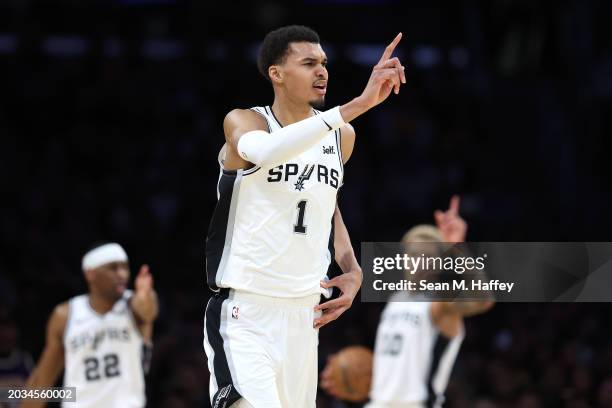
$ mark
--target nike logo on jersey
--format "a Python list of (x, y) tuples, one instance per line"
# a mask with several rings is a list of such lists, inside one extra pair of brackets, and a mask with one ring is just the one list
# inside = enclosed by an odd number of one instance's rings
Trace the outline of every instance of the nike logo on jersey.
[(323, 154), (335, 154), (335, 151), (334, 146), (331, 146), (327, 147), (323, 146)]
[(339, 187), (339, 180), (340, 174), (338, 170), (321, 164), (306, 164), (300, 173), (299, 164), (293, 163), (286, 163), (288, 164), (278, 166), (269, 170), (267, 181), (272, 183), (281, 182), (288, 182), (291, 180), (296, 190), (301, 191), (305, 188), (304, 185), (307, 180), (313, 179), (320, 183), (326, 184), (336, 189)]

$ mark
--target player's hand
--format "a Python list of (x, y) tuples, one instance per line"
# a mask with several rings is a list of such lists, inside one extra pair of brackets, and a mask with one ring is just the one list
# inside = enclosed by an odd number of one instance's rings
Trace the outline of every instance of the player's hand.
[(397, 94), (399, 93), (401, 84), (406, 83), (404, 71), (404, 67), (397, 57), (390, 58), (397, 45), (400, 41), (403, 33), (399, 33), (391, 43), (386, 48), (379, 61), (374, 67), (368, 82), (363, 92), (359, 98), (364, 105), (369, 109), (383, 102), (390, 94), (392, 90)]
[(340, 394), (338, 390), (341, 385), (337, 383), (334, 379), (333, 372), (333, 360), (337, 356), (334, 354), (328, 356), (327, 363), (320, 375), (320, 387), (329, 394), (335, 397), (339, 397)]
[(145, 264), (141, 266), (138, 274), (135, 280), (135, 292), (130, 301), (130, 304), (136, 316), (143, 322), (152, 322), (156, 317), (158, 313), (158, 304), (157, 295), (153, 287), (153, 278), (149, 270), (149, 266)]
[(468, 226), (464, 219), (459, 214), (460, 197), (458, 195), (454, 195), (451, 199), (448, 211), (435, 210), (434, 216), (437, 226), (440, 231), (445, 242), (453, 243), (464, 242), (466, 235)]
[(153, 288), (153, 278), (150, 272), (148, 265), (144, 264), (141, 267), (137, 276), (135, 280), (135, 295), (142, 294), (146, 294), (150, 292)]
[(322, 315), (314, 321), (314, 328), (318, 329), (330, 322), (336, 319), (343, 313), (351, 307), (353, 301), (361, 286), (362, 280), (362, 270), (357, 266), (356, 268), (332, 279), (328, 281), (321, 281), (321, 287), (325, 288), (336, 287), (340, 290), (341, 295), (337, 298), (315, 306), (315, 311), (322, 312)]

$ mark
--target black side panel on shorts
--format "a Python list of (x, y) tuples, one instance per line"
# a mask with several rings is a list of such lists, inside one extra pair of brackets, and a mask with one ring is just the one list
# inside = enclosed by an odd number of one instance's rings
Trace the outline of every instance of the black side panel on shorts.
[(213, 362), (214, 374), (218, 387), (218, 389), (212, 399), (212, 408), (224, 408), (229, 407), (242, 397), (234, 387), (227, 359), (223, 345), (223, 339), (220, 332), (222, 307), (223, 302), (227, 299), (229, 291), (227, 289), (223, 289), (210, 299), (206, 312), (206, 332), (208, 341), (214, 352)]
[(433, 408), (437, 407), (436, 403), (438, 398), (433, 388), (433, 379), (439, 368), (440, 361), (450, 342), (449, 339), (442, 335), (438, 334), (435, 341), (433, 350), (433, 354), (430, 368), (429, 373), (427, 379), (428, 399), (426, 405), (427, 408)]
[(237, 176), (235, 172), (223, 171), (218, 183), (219, 198), (209, 225), (206, 242), (206, 261), (207, 283), (211, 289), (217, 290), (216, 277), (226, 241), (226, 236), (234, 184)]

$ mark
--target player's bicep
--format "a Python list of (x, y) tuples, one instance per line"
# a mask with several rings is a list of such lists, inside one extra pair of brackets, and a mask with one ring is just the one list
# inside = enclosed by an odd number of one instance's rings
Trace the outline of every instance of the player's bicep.
[(241, 168), (247, 168), (253, 165), (241, 157), (238, 152), (238, 143), (241, 137), (246, 133), (253, 130), (258, 130), (269, 131), (264, 118), (255, 112), (248, 110), (235, 109), (229, 113), (224, 120), (224, 133), (227, 147), (224, 167), (229, 170), (233, 170)]
[(355, 131), (352, 125), (347, 124), (340, 129), (341, 135), (341, 151), (342, 155), (343, 163), (346, 164), (350, 158), (353, 152), (356, 136)]
[(235, 109), (227, 114), (224, 120), (224, 131), (226, 142), (233, 150), (237, 150), (238, 143), (242, 135), (253, 130), (269, 131), (264, 118), (257, 113), (250, 110)]

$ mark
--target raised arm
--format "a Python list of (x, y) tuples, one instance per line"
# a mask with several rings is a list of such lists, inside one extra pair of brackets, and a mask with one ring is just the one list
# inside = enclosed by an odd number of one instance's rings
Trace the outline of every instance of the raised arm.
[[(472, 301), (433, 302), (431, 311), (434, 324), (444, 333), (449, 337), (456, 335), (460, 324), (463, 318), (486, 312), (493, 307), (495, 301), (487, 299)], [(465, 241), (468, 226), (464, 219), (459, 214), (460, 198), (456, 194), (451, 199), (448, 211), (435, 210), (434, 215), (437, 226), (440, 231), (445, 242), (454, 243)]]
[(158, 314), (158, 302), (157, 295), (153, 287), (153, 279), (149, 269), (148, 265), (142, 265), (135, 281), (135, 292), (130, 301), (130, 306), (137, 320), (141, 332), (146, 340), (151, 340), (153, 322)]
[[(29, 388), (36, 389), (53, 386), (55, 383), (64, 366), (64, 356), (63, 335), (67, 321), (69, 308), (67, 302), (57, 306), (54, 310), (47, 324), (46, 339), (45, 347), (39, 360), (36, 366), (28, 379), (26, 386)], [(44, 407), (46, 403), (39, 401), (24, 401), (21, 406), (23, 408), (31, 408)]]
[(261, 121), (255, 118), (256, 113), (251, 111), (237, 110), (230, 112), (224, 122), (224, 126), (226, 141), (230, 146), (229, 151), (231, 168), (242, 164), (242, 168), (249, 167), (249, 163), (264, 167), (273, 167), (290, 159), (305, 151), (317, 143), (330, 131), (338, 129), (344, 126), (349, 122), (385, 100), (393, 90), (398, 94), (401, 85), (405, 80), (404, 69), (398, 58), (390, 58), (401, 37), (401, 32), (385, 50), (379, 62), (374, 68), (367, 84), (362, 94), (347, 103), (303, 120), (289, 125), (271, 133), (267, 132)]

